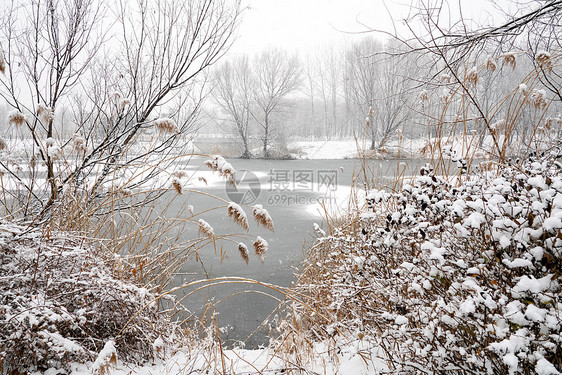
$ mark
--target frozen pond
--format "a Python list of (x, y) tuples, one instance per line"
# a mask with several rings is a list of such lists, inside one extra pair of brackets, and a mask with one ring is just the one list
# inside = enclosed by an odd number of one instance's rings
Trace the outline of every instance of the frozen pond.
[[(354, 169), (357, 173), (361, 164), (361, 160), (299, 160), (291, 161), (269, 160), (248, 160), (234, 159), (229, 161), (238, 172), (256, 176), (260, 183), (240, 183), (238, 193), (227, 188), (227, 182), (213, 183), (198, 189), (229, 201), (244, 199), (248, 205), (261, 204), (268, 210), (274, 221), (275, 233), (258, 226), (251, 216), (251, 208), (244, 206), (250, 222), (250, 234), (262, 236), (270, 245), (263, 264), (254, 256), (251, 237), (235, 240), (246, 243), (250, 251), (249, 265), (241, 258), (234, 243), (222, 243), (226, 258), (221, 262), (220, 249), (215, 253), (212, 247), (207, 246), (199, 253), (205, 269), (195, 262), (187, 263), (176, 278), (177, 285), (196, 279), (208, 277), (233, 276), (245, 277), (282, 286), (289, 286), (293, 280), (294, 267), (298, 267), (303, 256), (303, 247), (314, 240), (313, 224), (317, 223), (325, 229), (320, 202), (325, 201), (327, 205), (333, 208), (339, 205), (346, 207), (351, 188)], [(224, 284), (219, 287), (207, 288), (190, 296), (184, 304), (196, 314), (208, 301), (221, 302), (216, 304), (217, 318), (220, 326), (225, 327), (221, 335), (227, 345), (239, 341), (246, 341), (246, 347), (254, 347), (267, 342), (268, 328), (263, 329), (248, 338), (280, 303), (276, 300), (263, 294), (268, 293), (279, 299), (283, 296), (249, 285)], [(216, 235), (243, 232), (226, 214), (226, 208), (204, 212), (200, 217), (213, 226)], [(188, 193), (176, 198), (174, 206), (184, 209), (189, 203), (197, 213), (224, 203), (200, 194)], [(370, 167), (381, 180), (394, 178), (399, 161), (369, 161)], [(183, 168), (189, 171), (199, 168), (203, 172), (208, 170), (205, 166), (201, 167), (205, 159), (196, 159)], [(409, 161), (406, 175), (416, 174), (423, 161)], [(179, 208), (169, 213), (188, 217), (188, 212), (180, 212)], [(197, 235), (196, 229), (185, 234), (191, 238)]]

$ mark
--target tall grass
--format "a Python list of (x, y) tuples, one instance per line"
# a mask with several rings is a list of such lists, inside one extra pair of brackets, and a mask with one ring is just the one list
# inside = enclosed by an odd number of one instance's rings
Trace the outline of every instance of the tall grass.
[[(41, 233), (41, 242), (53, 239), (76, 238), (77, 247), (81, 243), (86, 251), (91, 252), (92, 261), (85, 261), (81, 267), (68, 269), (81, 281), (99, 261), (111, 275), (104, 276), (123, 283), (124, 293), (113, 292), (114, 309), (99, 313), (112, 325), (111, 329), (90, 332), (94, 343), (81, 357), (67, 357), (81, 360), (94, 359), (90, 351), (101, 350), (110, 336), (116, 341), (119, 358), (144, 362), (152, 358), (151, 349), (155, 338), (162, 337), (169, 352), (180, 346), (217, 353), (218, 328), (212, 311), (215, 307), (211, 303), (200, 316), (195, 316), (184, 307), (183, 303), (192, 293), (182, 293), (195, 284), (177, 285), (177, 273), (188, 264), (199, 263), (205, 274), (206, 267), (200, 255), (202, 251), (216, 253), (216, 262), (223, 262), (227, 252), (238, 253), (240, 248), (246, 247), (246, 253), (240, 255), (247, 261), (250, 255), (245, 244), (255, 243), (256, 256), (262, 261), (268, 246), (265, 240), (251, 236), (245, 210), (251, 213), (257, 223), (273, 231), (273, 222), (267, 211), (260, 206), (245, 208), (209, 194), (199, 186), (206, 183), (205, 179), (197, 176), (196, 171), (208, 167), (202, 164), (195, 172), (187, 172), (178, 168), (185, 163), (194, 163), (193, 157), (206, 155), (180, 154), (160, 160), (151, 157), (149, 152), (136, 149), (124, 150), (128, 157), (137, 159), (137, 163), (124, 170), (116, 168), (108, 183), (99, 188), (94, 196), (85, 186), (89, 183), (69, 180), (66, 188), (47, 212), (34, 212), (33, 200), (41, 198), (42, 191), (48, 191), (48, 186), (43, 186), (39, 165), (21, 163), (30, 157), (25, 149), (7, 150), (11, 155), (16, 150), (22, 166), (18, 172), (1, 176), (3, 183), (10, 178), (9, 185), (4, 185), (0, 193), (4, 196), (2, 217), (4, 222), (16, 222), (28, 229), (16, 243), (25, 243), (25, 233)], [(201, 228), (202, 216), (212, 210), (219, 210), (237, 224), (241, 231), (232, 233), (216, 233), (208, 222), (206, 231), (197, 234), (197, 227)], [(207, 166), (224, 177), (224, 183), (233, 183), (234, 169), (219, 156), (208, 160)], [(77, 150), (61, 147), (55, 168), (68, 170), (74, 162)], [(67, 268), (60, 268), (54, 258), (48, 262), (38, 258), (38, 266), (47, 276), (51, 272), (64, 273)], [(148, 297), (127, 300), (127, 284), (146, 291)], [(198, 200), (201, 196), (215, 200), (215, 205), (208, 209), (196, 210)], [(147, 319), (152, 320), (152, 328), (146, 335), (138, 336), (140, 341), (131, 339), (131, 334), (144, 330)], [(206, 335), (214, 339), (197, 349), (197, 335)], [(20, 370), (31, 369), (43, 362), (21, 362)], [(159, 142), (154, 136), (148, 144), (141, 144), (136, 147), (155, 148)], [(27, 175), (30, 179), (25, 183), (18, 183), (17, 175)], [(6, 350), (10, 360), (13, 350), (21, 350), (15, 341), (14, 347)], [(136, 346), (140, 355), (132, 355), (129, 345)], [(9, 322), (0, 322), (7, 332), (12, 328)], [(201, 283), (205, 289), (216, 284), (210, 281)], [(104, 290), (96, 297), (104, 300), (108, 298)], [(58, 141), (52, 141), (49, 148), (57, 147)], [(20, 166), (14, 161), (8, 168), (15, 168)], [(47, 283), (40, 288), (57, 287)], [(42, 340), (40, 335), (35, 337), (38, 343)], [(112, 293), (112, 284), (106, 291)], [(233, 284), (241, 280), (228, 280)], [(60, 253), (59, 260), (65, 261)], [(29, 243), (31, 247), (40, 245)]]
[[(541, 91), (541, 82), (560, 67), (561, 53), (552, 53), (537, 59), (537, 65), (522, 74), (524, 56), (512, 54), (487, 59), (477, 64), (449, 71), (428, 84), (414, 104), (427, 133), (425, 146), (419, 150), (419, 157), (427, 158), (430, 164), (421, 168), (418, 182), (406, 176), (402, 166), (397, 165), (395, 182), (381, 187), (371, 165), (369, 152), (360, 152), (362, 166), (355, 174), (350, 207), (343, 216), (326, 214), (329, 232), (320, 234), (317, 242), (308, 250), (304, 264), (298, 272), (295, 290), (306, 296), (307, 304), (291, 304), (278, 342), (288, 358), (301, 364), (314, 359), (314, 343), (324, 341), (333, 347), (334, 361), (338, 356), (338, 348), (345, 342), (355, 341), (373, 345), (366, 357), (381, 356), (392, 370), (421, 371), (425, 368), (440, 372), (444, 367), (420, 354), (423, 348), (405, 350), (419, 340), (437, 350), (437, 339), (424, 341), (416, 329), (426, 324), (421, 317), (417, 321), (415, 300), (423, 307), (425, 297), (435, 300), (447, 299), (451, 282), (445, 271), (440, 278), (444, 284), (438, 287), (433, 284), (424, 285), (418, 293), (412, 286), (422, 281), (403, 277), (408, 273), (401, 267), (405, 262), (415, 267), (426, 261), (420, 246), (426, 239), (460, 244), (458, 248), (447, 248), (448, 252), (468, 261), (475, 254), (486, 254), (499, 246), (491, 236), (492, 218), (467, 239), (453, 229), (454, 223), (461, 223), (463, 218), (449, 219), (440, 208), (419, 217), (428, 221), (429, 229), (420, 230), (415, 223), (400, 222), (393, 214), (400, 213), (407, 207), (424, 212), (442, 199), (454, 199), (467, 182), (484, 190), (489, 178), (517, 172), (529, 175), (529, 159), (555, 152), (560, 145), (561, 125), (559, 93)], [(489, 337), (489, 341), (472, 340), (479, 329), (467, 318), (464, 339), (466, 351), (474, 350), (475, 356), (490, 364), (496, 374), (510, 371), (497, 353), (487, 347), (490, 342), (501, 339)], [(502, 257), (509, 260), (518, 255), (508, 251), (491, 262), (491, 271), (486, 276), (493, 285), (503, 279), (502, 272), (511, 274), (515, 281), (522, 275), (505, 268)], [(482, 95), (484, 79), (502, 87), (506, 94), (489, 101)], [(479, 368), (482, 362), (466, 363), (465, 357), (452, 355), (451, 371), (461, 371)], [(430, 203), (408, 197), (414, 185), (419, 190), (418, 184), (434, 186), (426, 192)], [(397, 316), (409, 316), (405, 326), (393, 325)], [(519, 364), (527, 369), (534, 367), (533, 361), (523, 363)], [(366, 143), (358, 140), (359, 150), (366, 150)], [(419, 267), (434, 268), (434, 264), (429, 261)], [(558, 355), (548, 352), (551, 361)], [(523, 77), (521, 81), (513, 81), (516, 76)], [(322, 319), (318, 319), (316, 312), (322, 312)], [(523, 199), (514, 194), (513, 201)]]

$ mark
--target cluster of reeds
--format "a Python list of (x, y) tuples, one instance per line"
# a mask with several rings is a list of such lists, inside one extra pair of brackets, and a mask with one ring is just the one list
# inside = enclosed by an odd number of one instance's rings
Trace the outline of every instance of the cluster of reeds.
[[(560, 137), (562, 133), (559, 94), (542, 86), (560, 69), (560, 54), (541, 51), (535, 55), (536, 68), (527, 68), (523, 56), (511, 52), (438, 76), (416, 98), (426, 119), (427, 141), (421, 151), (429, 162), (412, 181), (399, 173), (397, 182), (372, 190), (378, 184), (366, 159), (356, 178), (354, 205), (340, 217), (327, 217), (328, 231), (317, 230), (319, 239), (307, 252), (305, 263), (299, 272), (296, 290), (306, 302), (289, 308), (278, 343), (296, 361), (296, 353), (313, 352), (313, 343), (323, 341), (337, 348), (344, 337), (380, 348), (380, 354), (392, 371), (469, 372), (530, 373), (548, 368), (561, 372), (560, 351), (550, 335), (560, 324), (559, 312), (560, 286), (554, 279), (560, 263), (560, 204), (554, 202), (560, 194)], [(495, 101), (483, 100), (487, 84), (500, 85)], [(525, 346), (516, 346), (516, 340), (525, 340)]]
[(51, 108), (50, 108), (42, 104), (38, 106), (37, 111), (37, 116), (42, 119), (46, 124), (54, 119), (54, 114)]
[[(469, 68), (442, 74), (434, 80), (427, 83), (427, 87), (417, 96), (421, 109), (418, 113), (425, 117), (424, 125), (427, 130), (426, 144), (420, 150), (423, 157), (429, 158), (431, 162), (439, 173), (450, 175), (460, 174), (457, 167), (460, 162), (466, 164), (461, 173), (465, 172), (473, 167), (473, 161), (485, 159), (503, 162), (509, 159), (521, 159), (533, 151), (549, 149), (561, 134), (561, 128), (555, 125), (560, 118), (559, 92), (547, 89), (544, 83), (552, 82), (560, 66), (560, 54), (540, 51), (534, 56), (534, 61), (529, 61), (523, 54), (507, 53), (495, 58), (490, 56), (483, 60), (478, 60)], [(446, 149), (457, 151), (453, 159)]]
[[(179, 129), (175, 121), (172, 119), (165, 117), (164, 117), (153, 121), (153, 125), (161, 132), (164, 133), (177, 134), (179, 133)], [(121, 105), (123, 108), (130, 103), (128, 102), (123, 102), (122, 100)], [(124, 105), (122, 104), (125, 103)]]
[(232, 165), (225, 160), (222, 156), (217, 155), (212, 158), (206, 161), (206, 165), (212, 170), (218, 172), (222, 176), (228, 180), (231, 184), (235, 185), (234, 174), (236, 172)]
[(18, 127), (23, 125), (24, 124), (26, 120), (26, 116), (22, 113), (16, 110), (13, 110), (8, 116), (8, 121), (9, 123)]
[[(174, 165), (174, 160), (185, 161), (191, 155), (174, 155), (164, 160), (141, 156), (132, 149), (123, 150), (123, 156), (137, 157), (138, 162), (120, 171), (94, 195), (89, 193), (83, 181), (69, 179), (46, 215), (40, 215), (25, 224), (32, 228), (40, 227), (36, 241), (60, 240), (66, 236), (70, 237), (68, 244), (87, 243), (91, 246), (86, 248), (91, 254), (87, 266), (81, 265), (78, 258), (68, 263), (61, 252), (47, 259), (40, 256), (35, 265), (45, 276), (50, 289), (58, 289), (57, 282), (47, 280), (53, 273), (60, 272), (61, 278), (68, 270), (79, 283), (92, 272), (89, 267), (104, 267), (109, 282), (118, 281), (132, 291), (137, 291), (147, 297), (141, 300), (132, 292), (122, 293), (108, 284), (99, 283), (103, 290), (96, 294), (101, 299), (116, 302), (112, 306), (100, 304), (83, 288), (68, 295), (72, 300), (57, 301), (59, 294), (52, 296), (53, 305), (76, 304), (75, 299), (87, 299), (90, 303), (92, 317), (100, 309), (95, 319), (88, 317), (97, 328), (91, 330), (79, 317), (75, 318), (72, 332), (57, 328), (61, 337), (82, 337), (93, 345), (82, 351), (60, 351), (59, 362), (52, 362), (54, 366), (65, 366), (72, 361), (93, 361), (108, 340), (113, 337), (119, 360), (145, 362), (153, 357), (153, 342), (159, 338), (164, 341), (167, 355), (173, 354), (174, 340), (182, 340), (181, 345), (195, 347), (195, 336), (203, 325), (211, 322), (184, 310), (181, 303), (170, 303), (175, 292), (188, 288), (177, 288), (177, 272), (190, 262), (202, 263), (200, 252), (206, 249), (217, 252), (220, 247), (220, 262), (226, 257), (223, 248), (239, 253), (245, 262), (249, 263), (249, 250), (242, 241), (255, 242), (256, 255), (262, 262), (267, 248), (267, 241), (250, 235), (248, 218), (240, 205), (217, 198), (215, 210), (224, 208), (226, 213), (245, 233), (226, 234), (217, 233), (205, 219), (205, 211), (197, 212), (198, 194), (211, 195), (190, 187), (189, 179), (194, 177), (180, 169), (163, 173), (168, 179), (145, 178)], [(45, 152), (57, 160), (53, 168), (56, 176), (64, 176), (88, 146), (86, 139), (77, 135), (66, 142), (54, 137), (41, 141)], [(1, 351), (7, 353), (2, 359), (5, 366), (29, 348), (37, 348), (43, 359), (30, 356), (30, 361), (22, 362), (18, 372), (41, 368), (43, 361), (51, 360), (55, 354), (45, 349), (49, 344), (33, 333), (22, 341), (12, 341), (13, 347), (2, 347)], [(32, 211), (32, 204), (25, 204), (35, 191), (25, 190), (25, 186), (17, 183), (7, 186), (7, 178), (2, 179), (2, 193), (5, 198), (2, 208), (3, 220), (20, 220)], [(45, 182), (40, 180), (42, 166), (23, 150), (11, 168), (29, 158), (29, 163), (22, 167), (21, 173), (28, 173), (38, 191)], [(10, 334), (18, 327), (35, 332), (37, 327), (14, 320), (10, 322), (1, 322), (3, 332)], [(220, 157), (213, 157), (211, 161), (223, 160), (216, 170), (229, 180), (233, 180), (234, 168)], [(263, 206), (257, 212), (256, 220), (273, 230), (273, 221)], [(39, 251), (43, 245), (29, 243), (30, 251)], [(198, 228), (199, 236), (186, 234), (191, 228)], [(79, 267), (68, 269), (58, 266), (66, 263)], [(26, 306), (31, 313), (39, 313), (34, 306)], [(25, 290), (12, 290), (14, 297)], [(116, 298), (106, 298), (109, 292)], [(94, 173), (100, 173), (101, 169), (94, 169)], [(156, 143), (147, 147), (157, 147)]]

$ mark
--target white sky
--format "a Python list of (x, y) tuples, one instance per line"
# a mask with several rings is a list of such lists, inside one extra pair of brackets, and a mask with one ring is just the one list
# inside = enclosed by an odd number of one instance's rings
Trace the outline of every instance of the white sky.
[[(396, 27), (400, 30), (403, 19), (407, 17), (410, 7), (411, 0), (245, 0), (250, 8), (244, 12), (239, 31), (239, 37), (233, 48), (233, 53), (247, 52), (252, 53), (271, 47), (280, 47), (290, 50), (295, 49), (305, 51), (323, 44), (332, 44), (347, 38), (360, 38), (362, 35), (351, 35), (344, 32), (360, 32), (366, 29), (358, 23), (361, 22), (374, 28), (392, 31), (394, 19)], [(498, 12), (489, 0), (450, 0), (453, 17), (457, 19), (459, 3), (463, 10), (463, 16), (481, 23), (489, 23), (498, 19)], [(494, 3), (501, 3), (506, 0), (501, 0)]]

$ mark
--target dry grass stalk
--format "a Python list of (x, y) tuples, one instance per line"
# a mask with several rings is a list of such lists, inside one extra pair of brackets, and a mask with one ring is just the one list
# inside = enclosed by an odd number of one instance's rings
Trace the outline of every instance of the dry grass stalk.
[(8, 147), (8, 145), (6, 141), (3, 137), (0, 136), (0, 151), (3, 151), (7, 149)]
[(473, 85), (474, 86), (476, 86), (478, 82), (478, 72), (476, 68), (473, 68), (469, 70), (466, 77), (467, 82)]
[(2, 53), (0, 53), (0, 72), (3, 74), (5, 74), (6, 66), (6, 62)]
[(26, 120), (26, 116), (22, 113), (16, 110), (10, 113), (8, 117), (8, 121), (9, 123), (18, 127), (24, 124)]
[(179, 179), (187, 177), (187, 172), (183, 170), (179, 170), (172, 172), (171, 175), (172, 176)]
[(274, 224), (272, 219), (267, 210), (263, 208), (263, 206), (259, 204), (258, 204), (253, 207), (252, 212), (255, 219), (258, 224), (272, 231), (273, 233), (274, 229)]
[(54, 119), (54, 113), (52, 109), (42, 104), (40, 104), (37, 109), (37, 116), (43, 120), (43, 121), (48, 123)]
[(547, 106), (546, 94), (545, 90), (538, 90), (534, 89), (531, 93), (529, 97), (530, 102), (531, 102), (536, 110), (539, 110)]
[(243, 260), (248, 264), (249, 262), (249, 251), (247, 247), (244, 243), (239, 243), (238, 246), (238, 250)]
[(489, 71), (493, 72), (497, 69), (497, 65), (493, 58), (489, 57), (488, 58), (486, 64), (486, 69)]
[(175, 189), (178, 194), (182, 194), (183, 192), (183, 188), (181, 182), (179, 178), (173, 178), (172, 181), (172, 185), (173, 189)]
[(266, 240), (259, 236), (258, 235), (256, 239), (253, 243), (255, 251), (255, 253), (259, 260), (263, 263), (264, 261), (264, 256), (268, 249), (268, 244)]
[(166, 117), (165, 117), (157, 119), (153, 123), (153, 124), (160, 132), (164, 133), (177, 134), (179, 133), (179, 129), (177, 125), (174, 120), (171, 119)]
[(198, 233), (199, 231), (199, 235), (203, 234), (209, 238), (212, 239), (214, 238), (214, 229), (204, 220), (199, 218), (198, 222), (199, 228)]
[(539, 66), (547, 72), (552, 72), (553, 68), (553, 66), (550, 53), (546, 51), (538, 51), (536, 55), (535, 59)]
[(507, 52), (509, 53), (506, 53), (501, 56), (505, 65), (512, 67), (513, 70), (515, 70), (516, 66), (516, 60), (515, 53), (511, 52)]
[(228, 212), (228, 216), (232, 218), (234, 222), (241, 226), (241, 227), (247, 231), (249, 230), (249, 225), (247, 217), (245, 213), (241, 207), (237, 204), (233, 202), (230, 202), (228, 208), (227, 207)]
[(77, 152), (82, 152), (86, 150), (86, 142), (85, 138), (81, 136), (76, 134), (73, 138), (73, 150)]

